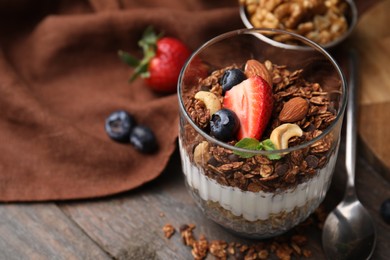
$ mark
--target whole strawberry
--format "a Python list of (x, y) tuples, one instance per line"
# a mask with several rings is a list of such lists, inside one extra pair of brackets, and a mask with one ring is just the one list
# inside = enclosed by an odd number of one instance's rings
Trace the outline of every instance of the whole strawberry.
[(155, 33), (152, 27), (148, 27), (145, 31), (142, 38), (138, 43), (143, 50), (144, 56), (142, 60), (138, 60), (128, 53), (121, 51), (118, 52), (119, 57), (128, 65), (135, 68), (130, 80), (131, 82), (139, 76), (143, 78), (148, 86), (155, 91), (165, 93), (172, 93), (176, 91), (177, 81), (182, 67), (191, 53), (187, 47), (178, 39), (170, 37), (163, 37)]

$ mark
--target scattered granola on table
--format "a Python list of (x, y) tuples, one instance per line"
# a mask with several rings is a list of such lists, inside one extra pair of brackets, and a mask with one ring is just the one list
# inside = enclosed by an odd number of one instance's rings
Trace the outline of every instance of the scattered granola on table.
[(322, 226), (324, 220), (327, 214), (322, 204), (308, 219), (290, 232), (286, 234), (262, 241), (256, 241), (246, 244), (235, 242), (231, 242), (223, 240), (212, 240), (208, 241), (204, 235), (200, 235), (198, 241), (196, 238), (194, 232), (195, 228), (194, 224), (180, 226), (180, 232), (183, 244), (191, 248), (191, 254), (195, 260), (205, 259), (208, 255), (212, 255), (216, 259), (258, 259), (262, 260), (271, 259), (279, 259), (283, 260), (288, 259), (293, 259), (308, 258), (312, 256), (311, 250), (307, 248), (308, 242), (308, 238), (305, 232), (309, 227)]

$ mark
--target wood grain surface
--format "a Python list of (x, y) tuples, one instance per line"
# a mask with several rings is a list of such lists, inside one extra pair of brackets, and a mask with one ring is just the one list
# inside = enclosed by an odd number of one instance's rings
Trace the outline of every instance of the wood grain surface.
[(359, 66), (360, 84), (360, 102), (359, 133), (365, 147), (366, 156), (372, 165), (386, 177), (390, 182), (390, 86), (390, 28), (389, 30), (390, 18), (388, 12), (390, 9), (390, 1), (382, 1), (371, 8), (360, 17), (356, 28), (349, 41), (350, 45), (358, 50), (360, 58)]

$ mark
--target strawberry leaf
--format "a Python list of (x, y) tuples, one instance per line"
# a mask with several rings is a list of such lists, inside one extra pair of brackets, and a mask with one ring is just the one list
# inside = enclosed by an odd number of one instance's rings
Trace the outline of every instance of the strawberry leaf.
[(118, 55), (122, 62), (123, 62), (128, 65), (132, 67), (135, 67), (139, 65), (140, 61), (128, 53), (124, 51), (120, 50), (118, 51)]
[(142, 48), (144, 52), (148, 52), (151, 48), (152, 49), (154, 53), (154, 49), (155, 51), (157, 41), (161, 38), (162, 34), (158, 35), (154, 32), (154, 30), (152, 26), (148, 26), (144, 32), (142, 36), (142, 39), (138, 41), (138, 45)]
[(138, 76), (142, 76), (140, 77), (145, 78), (149, 77), (149, 73), (147, 67), (148, 67), (148, 63), (141, 64), (142, 62), (141, 60), (141, 63), (136, 67), (135, 68), (132, 75), (131, 76), (129, 80), (129, 82), (133, 82)]
[(142, 39), (138, 41), (138, 45), (142, 48), (143, 52), (143, 59), (139, 60), (128, 53), (121, 50), (118, 51), (118, 56), (123, 62), (129, 66), (134, 68), (134, 70), (130, 78), (129, 77), (129, 82), (134, 81), (137, 77), (146, 78), (150, 77), (150, 74), (148, 70), (148, 66), (150, 61), (154, 58), (156, 54), (157, 42), (162, 36), (162, 34), (157, 35), (154, 31), (152, 26), (146, 28), (143, 34)]

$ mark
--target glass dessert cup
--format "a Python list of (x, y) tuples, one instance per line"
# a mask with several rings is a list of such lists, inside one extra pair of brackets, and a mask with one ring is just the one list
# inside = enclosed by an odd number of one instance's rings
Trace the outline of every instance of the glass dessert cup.
[[(243, 29), (226, 33), (211, 39), (194, 52), (183, 68), (178, 80), (178, 90), (180, 114), (179, 145), (185, 182), (189, 192), (207, 217), (234, 233), (251, 238), (267, 238), (282, 234), (303, 221), (316, 209), (323, 200), (328, 190), (333, 174), (339, 146), (341, 129), (346, 102), (346, 82), (339, 67), (330, 55), (317, 44), (298, 35), (280, 30), (264, 29)], [(264, 138), (268, 138), (281, 123), (278, 116), (283, 105), (288, 99), (299, 96), (307, 100), (309, 107), (305, 118), (295, 122), (302, 130), (303, 136), (288, 139), (288, 148), (276, 150), (250, 150), (233, 146), (238, 140), (231, 142), (223, 142), (210, 135), (208, 120), (210, 116), (204, 106), (194, 104), (194, 94), (198, 91), (215, 91), (219, 84), (223, 71), (232, 66), (241, 67), (249, 60), (263, 61), (272, 76), (272, 84), (274, 103), (272, 115), (264, 134)], [(267, 40), (269, 35), (283, 35), (288, 34), (309, 48), (299, 50)]]

